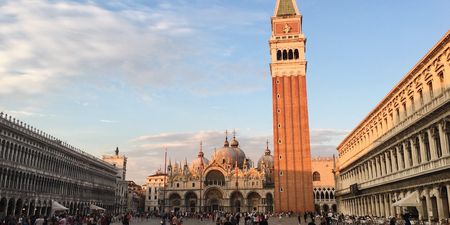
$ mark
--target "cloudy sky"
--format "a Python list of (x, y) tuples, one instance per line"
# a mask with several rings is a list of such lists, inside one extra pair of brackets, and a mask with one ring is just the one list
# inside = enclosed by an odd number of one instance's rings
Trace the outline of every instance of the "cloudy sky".
[[(201, 139), (207, 156), (223, 144), (225, 130), (236, 130), (241, 146), (250, 158), (256, 160), (264, 151), (266, 139), (272, 139), (271, 86), (270, 82), (268, 40), (270, 33), (270, 20), (276, 0), (151, 0), (115, 1), (0, 0), (0, 110), (97, 156), (113, 152), (116, 146), (129, 157), (128, 177), (139, 183), (163, 164), (163, 146), (167, 146), (172, 161), (195, 158)], [(450, 2), (446, 0), (424, 1), (420, 0), (370, 1), (300, 0), (298, 4), (303, 15), (303, 30), (307, 38), (308, 90), (312, 151), (314, 156), (334, 154), (335, 147), (342, 139), (440, 38), (450, 28)]]

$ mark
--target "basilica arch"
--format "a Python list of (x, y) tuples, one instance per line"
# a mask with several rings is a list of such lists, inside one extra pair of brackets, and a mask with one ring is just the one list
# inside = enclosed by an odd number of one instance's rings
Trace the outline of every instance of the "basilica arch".
[(261, 200), (261, 195), (256, 192), (250, 192), (247, 196), (247, 204), (248, 210), (249, 212), (254, 211), (258, 211), (260, 210), (259, 207)]
[(224, 195), (220, 189), (216, 187), (211, 187), (206, 190), (204, 196), (205, 201), (205, 205), (206, 211), (211, 212), (215, 211), (216, 210), (223, 210), (223, 204), (222, 200)]
[(169, 203), (173, 211), (176, 212), (180, 210), (181, 204), (181, 196), (177, 193), (171, 193), (169, 196)]
[(234, 212), (239, 212), (243, 211), (242, 209), (244, 206), (244, 198), (241, 192), (237, 191), (235, 191), (231, 193), (230, 198), (230, 204), (229, 202), (230, 207), (230, 211), (236, 213)]
[(196, 212), (197, 205), (197, 201), (198, 199), (197, 194), (191, 191), (188, 192), (187, 191), (184, 197), (185, 201), (186, 212)]

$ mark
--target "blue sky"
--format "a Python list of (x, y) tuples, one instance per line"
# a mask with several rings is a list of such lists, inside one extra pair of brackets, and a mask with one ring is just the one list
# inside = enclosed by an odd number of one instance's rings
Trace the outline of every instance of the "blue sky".
[[(247, 0), (233, 1), (211, 0), (99, 1), (0, 1), (0, 109), (13, 116), (97, 156), (112, 152), (117, 145), (129, 158), (128, 177), (140, 183), (162, 164), (163, 146), (168, 145), (170, 157), (174, 160), (192, 160), (196, 155), (200, 140), (204, 141), (206, 155), (210, 156), (214, 148), (223, 145), (224, 131), (236, 129), (241, 146), (250, 158), (256, 160), (263, 153), (266, 138), (272, 139), (272, 113), (268, 42), (270, 35), (270, 20), (276, 0)], [(441, 37), (450, 27), (450, 2), (446, 0), (422, 1), (417, 0), (339, 1), (302, 0), (297, 2), (303, 17), (303, 31), (307, 37), (307, 53), (308, 67), (307, 78), (312, 150), (313, 155), (331, 155), (339, 142), (388, 92)]]

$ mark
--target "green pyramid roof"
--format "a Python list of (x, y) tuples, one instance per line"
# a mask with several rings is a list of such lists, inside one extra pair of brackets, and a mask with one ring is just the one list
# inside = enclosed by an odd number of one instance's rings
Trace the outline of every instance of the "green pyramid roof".
[(279, 6), (278, 9), (276, 16), (283, 16), (292, 15), (296, 15), (296, 10), (295, 10), (293, 1), (296, 1), (294, 0), (280, 0)]

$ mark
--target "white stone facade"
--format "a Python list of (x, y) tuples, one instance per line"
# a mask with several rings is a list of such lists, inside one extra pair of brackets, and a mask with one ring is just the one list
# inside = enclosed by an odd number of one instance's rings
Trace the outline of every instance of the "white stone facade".
[[(395, 216), (401, 214), (406, 210), (411, 214), (425, 220), (437, 220), (449, 217), (450, 169), (450, 154), (449, 150), (450, 132), (450, 32), (447, 32), (441, 40), (421, 59), (377, 106), (345, 139), (338, 147), (339, 155), (337, 176), (337, 195), (339, 211), (348, 214), (360, 215)], [(406, 198), (416, 196), (417, 207), (393, 207), (394, 203)]]
[(160, 212), (161, 208), (160, 207), (161, 194), (163, 190), (164, 184), (167, 180), (167, 175), (166, 175), (159, 170), (155, 174), (148, 176), (146, 182), (143, 186), (143, 187), (145, 194), (145, 212)]
[(52, 201), (56, 201), (68, 208), (70, 214), (88, 214), (90, 203), (111, 210), (114, 204), (115, 179), (116, 171), (113, 166), (68, 144), (33, 127), (4, 114), (0, 112), (0, 219), (8, 215), (50, 215)]

